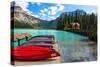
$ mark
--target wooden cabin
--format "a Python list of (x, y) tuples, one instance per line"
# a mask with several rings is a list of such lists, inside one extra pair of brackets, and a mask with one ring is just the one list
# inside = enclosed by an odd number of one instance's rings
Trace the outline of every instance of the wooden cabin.
[(80, 30), (80, 26), (79, 22), (74, 22), (72, 23), (71, 24), (71, 29), (76, 30)]

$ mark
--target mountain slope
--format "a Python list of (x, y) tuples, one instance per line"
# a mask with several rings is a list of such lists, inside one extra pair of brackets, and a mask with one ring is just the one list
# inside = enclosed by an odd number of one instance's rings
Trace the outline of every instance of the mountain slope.
[[(14, 25), (14, 28), (27, 28), (40, 29), (56, 29), (57, 25), (56, 22), (52, 21), (48, 21), (40, 19), (30, 15), (21, 8), (22, 7), (17, 6), (13, 6), (12, 8), (11, 6), (11, 24)], [(13, 27), (12, 26), (12, 28), (13, 28)]]
[(15, 7), (11, 7), (11, 24), (14, 24), (14, 28), (34, 28), (35, 27), (34, 24), (39, 23), (41, 20), (30, 15), (22, 9), (22, 8), (18, 6), (13, 6)]

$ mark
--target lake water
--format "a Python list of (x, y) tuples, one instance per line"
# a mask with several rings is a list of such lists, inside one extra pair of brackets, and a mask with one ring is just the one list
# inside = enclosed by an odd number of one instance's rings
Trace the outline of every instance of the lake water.
[[(54, 35), (58, 43), (59, 51), (61, 55), (61, 62), (69, 62), (84, 61), (95, 61), (97, 59), (96, 52), (97, 47), (95, 46), (98, 44), (90, 44), (90, 40), (89, 42), (88, 37), (83, 36), (73, 33), (64, 31), (50, 30), (39, 30), (25, 29), (15, 29), (14, 32), (15, 34), (19, 33), (23, 33), (27, 32), (31, 34), (32, 36), (43, 35)], [(15, 46), (17, 46), (16, 44)]]

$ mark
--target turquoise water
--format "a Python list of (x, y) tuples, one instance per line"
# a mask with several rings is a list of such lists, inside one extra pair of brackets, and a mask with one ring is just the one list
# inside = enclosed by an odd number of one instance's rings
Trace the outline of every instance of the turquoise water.
[[(18, 41), (14, 41), (16, 42), (11, 42), (11, 46), (18, 46)], [(24, 44), (22, 43), (26, 42), (26, 38), (24, 38), (20, 40), (20, 44)], [(27, 38), (29, 39), (28, 40), (32, 38), (32, 36), (31, 36)], [(16, 34), (16, 33), (15, 32), (15, 34)]]
[[(96, 51), (92, 50), (95, 48), (96, 49), (95, 43), (94, 45), (92, 44), (91, 46), (89, 43), (88, 37), (83, 36), (69, 32), (62, 31), (52, 30), (39, 30), (25, 29), (15, 29), (14, 33), (16, 34), (19, 33), (23, 33), (27, 32), (31, 34), (32, 36), (41, 35), (54, 35), (58, 43), (59, 49), (59, 51), (61, 55), (61, 62), (69, 62), (84, 61), (92, 61), (96, 60)], [(15, 46), (17, 46), (16, 44)]]

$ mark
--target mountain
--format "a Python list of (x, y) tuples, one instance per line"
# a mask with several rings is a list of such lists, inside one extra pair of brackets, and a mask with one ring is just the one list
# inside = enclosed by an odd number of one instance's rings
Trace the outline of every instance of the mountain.
[(33, 24), (40, 23), (38, 22), (43, 21), (30, 15), (20, 7), (18, 6), (14, 6), (12, 7), (11, 8), (11, 18), (12, 22), (10, 23), (14, 24), (14, 27), (17, 28), (34, 28), (36, 26)]
[(56, 28), (56, 23), (52, 21), (48, 21), (37, 18), (33, 16), (32, 16), (22, 9), (21, 7), (17, 6), (11, 6), (11, 21), (12, 29), (14, 25), (14, 28), (26, 28), (39, 29), (52, 29)]
[(72, 22), (73, 22), (78, 19), (81, 21), (79, 16), (78, 18), (79, 15), (85, 15), (86, 13), (82, 10), (78, 10), (70, 12), (65, 12), (61, 13), (61, 15), (57, 18), (54, 20), (48, 21), (40, 19), (30, 15), (30, 14), (25, 11), (19, 6), (13, 6), (15, 5), (11, 6), (11, 25), (15, 27), (13, 28), (25, 28), (40, 29), (52, 29), (63, 28), (63, 27), (67, 29), (69, 23)]

